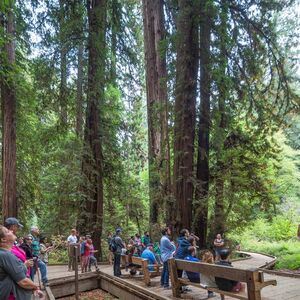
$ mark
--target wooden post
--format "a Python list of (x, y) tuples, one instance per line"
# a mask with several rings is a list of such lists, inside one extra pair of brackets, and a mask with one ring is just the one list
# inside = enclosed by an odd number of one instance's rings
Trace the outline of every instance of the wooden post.
[(150, 286), (150, 275), (148, 267), (148, 260), (142, 260), (142, 268), (144, 276), (144, 281), (146, 285), (146, 286)]
[(259, 280), (260, 280), (258, 271), (256, 271), (254, 272), (249, 270), (248, 272), (247, 270), (247, 287), (248, 299), (251, 300), (261, 300), (261, 295), (259, 285)]
[(79, 249), (77, 244), (75, 244), (75, 247), (74, 245), (72, 253), (74, 257), (75, 271), (75, 299), (78, 300), (79, 300), (79, 295), (78, 278), (78, 261), (79, 253)]
[(180, 297), (180, 284), (178, 280), (178, 276), (176, 267), (176, 263), (174, 258), (172, 258), (168, 260), (168, 264), (169, 272), (171, 280), (172, 292), (174, 297)]

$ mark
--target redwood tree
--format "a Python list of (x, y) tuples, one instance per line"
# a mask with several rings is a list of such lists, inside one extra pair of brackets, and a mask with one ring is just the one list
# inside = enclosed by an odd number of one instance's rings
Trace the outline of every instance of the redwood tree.
[(200, 3), (201, 9), (200, 18), (200, 113), (199, 122), (198, 141), (197, 164), (197, 168), (196, 179), (197, 181), (195, 195), (195, 203), (194, 201), (195, 211), (194, 222), (193, 226), (196, 233), (200, 239), (199, 243), (202, 247), (206, 245), (207, 228), (208, 208), (209, 182), (209, 141), (210, 119), (210, 107), (211, 85), (210, 51), (211, 37), (211, 15), (210, 0), (201, 0)]
[[(150, 223), (152, 229), (159, 229), (160, 214), (163, 210), (163, 202), (167, 203), (170, 193), (170, 176), (169, 153), (168, 127), (167, 88), (166, 82), (167, 76), (165, 50), (161, 47), (165, 32), (164, 23), (163, 2), (159, 0), (143, 0), (144, 45), (145, 52), (146, 74), (147, 105), (148, 121), (148, 147), (149, 151), (148, 155), (149, 165), (149, 185), (150, 207)], [(168, 207), (166, 211), (171, 211)]]
[(0, 12), (0, 21), (1, 31), (5, 34), (3, 50), (1, 48), (1, 63), (2, 67), (1, 78), (1, 89), (2, 111), (2, 126), (3, 130), (2, 135), (2, 216), (4, 219), (10, 216), (17, 216), (16, 182), (16, 102), (15, 69), (15, 38), (14, 9), (14, 1), (8, 1), (7, 6), (3, 12)]
[(190, 228), (192, 219), (193, 178), (193, 164), (194, 146), (195, 124), (195, 109), (199, 50), (198, 43), (198, 6), (197, 1), (178, 0), (178, 4), (179, 10), (177, 22), (177, 47), (176, 81), (175, 98), (175, 118), (174, 141), (174, 194), (176, 201), (176, 215), (175, 226), (178, 230), (184, 227)]
[(96, 0), (87, 2), (89, 27), (88, 48), (88, 81), (87, 104), (85, 130), (84, 134), (85, 152), (83, 160), (83, 171), (86, 181), (85, 189), (86, 195), (83, 215), (84, 223), (84, 227), (91, 233), (96, 246), (100, 250), (98, 254), (101, 258), (101, 243), (103, 216), (103, 174), (102, 147), (100, 131), (100, 111), (104, 101), (105, 67), (105, 43), (106, 21), (106, 0)]

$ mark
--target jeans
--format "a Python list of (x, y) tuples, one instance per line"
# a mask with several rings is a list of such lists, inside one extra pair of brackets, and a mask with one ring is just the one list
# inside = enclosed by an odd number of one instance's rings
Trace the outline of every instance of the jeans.
[(165, 287), (169, 287), (169, 276), (168, 265), (168, 261), (167, 261), (163, 263), (163, 270), (161, 276), (161, 282), (160, 280), (161, 286)]
[(113, 268), (114, 272), (114, 276), (120, 276), (121, 274), (120, 264), (121, 262), (121, 254), (114, 253), (114, 263)]
[(89, 268), (90, 270), (92, 265), (96, 267), (97, 268), (98, 268), (97, 264), (97, 260), (95, 256), (90, 256), (89, 259)]
[(35, 262), (34, 261), (34, 266), (32, 268), (31, 273), (31, 277), (33, 281), (38, 267), (39, 271), (40, 270), (42, 282), (43, 284), (47, 284), (48, 282), (47, 271), (47, 267), (45, 263), (39, 259)]

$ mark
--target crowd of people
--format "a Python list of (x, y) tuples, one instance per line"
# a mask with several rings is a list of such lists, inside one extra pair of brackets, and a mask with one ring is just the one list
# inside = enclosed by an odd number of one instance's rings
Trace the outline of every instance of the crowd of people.
[[(4, 226), (0, 225), (0, 292), (1, 298), (6, 300), (31, 299), (32, 293), (43, 299), (44, 295), (41, 289), (48, 285), (47, 265), (49, 260), (49, 252), (54, 249), (48, 242), (46, 237), (41, 236), (38, 226), (32, 226), (29, 234), (21, 238), (17, 238), (18, 230), (24, 226), (17, 219), (12, 217), (5, 220)], [(125, 261), (126, 269), (130, 268), (131, 275), (136, 274), (136, 270), (131, 261), (131, 257), (137, 256), (148, 260), (149, 271), (154, 271), (154, 266), (161, 266), (162, 270), (160, 282), (162, 288), (170, 289), (169, 278), (168, 259), (173, 258), (196, 262), (201, 261), (207, 263), (231, 267), (231, 263), (228, 259), (229, 250), (225, 248), (225, 244), (221, 234), (217, 234), (213, 244), (214, 253), (206, 249), (198, 258), (197, 243), (200, 239), (186, 229), (182, 229), (176, 242), (172, 240), (171, 228), (167, 227), (162, 229), (160, 241), (153, 242), (150, 237), (149, 232), (145, 231), (142, 238), (138, 233), (130, 237), (127, 242), (123, 241), (121, 228), (117, 228), (114, 234), (109, 234), (107, 240), (109, 247), (109, 261), (113, 266), (113, 274), (118, 277), (122, 275), (120, 266), (122, 258), (128, 257)], [(74, 271), (78, 263), (81, 267), (81, 273), (91, 271), (92, 267), (98, 270), (97, 260), (94, 254), (98, 251), (94, 246), (90, 235), (80, 236), (76, 229), (72, 229), (66, 241), (69, 256), (68, 271)], [(242, 287), (241, 283), (221, 278), (214, 278), (197, 273), (178, 270), (178, 277), (186, 277), (191, 281), (210, 287), (217, 287), (222, 290), (229, 291), (239, 291)], [(33, 282), (37, 273), (39, 284)], [(208, 298), (215, 296), (212, 292), (208, 291)]]
[[(122, 256), (128, 255), (127, 264), (131, 263), (131, 256), (138, 256), (142, 258), (148, 259), (149, 265), (149, 271), (154, 271), (154, 265), (162, 265), (162, 270), (160, 282), (161, 287), (165, 289), (170, 289), (169, 278), (168, 259), (173, 258), (196, 262), (202, 262), (230, 267), (232, 266), (228, 258), (230, 253), (226, 246), (221, 234), (217, 234), (213, 244), (214, 251), (204, 250), (198, 258), (197, 243), (200, 239), (187, 229), (182, 229), (176, 242), (172, 241), (171, 236), (171, 229), (167, 227), (161, 230), (162, 235), (159, 242), (153, 243), (147, 230), (142, 237), (138, 234), (129, 238), (127, 243), (121, 239), (122, 231), (119, 227), (113, 235), (109, 234), (108, 238), (109, 252), (109, 260), (112, 264), (112, 254), (114, 258), (113, 265), (113, 270), (114, 276), (120, 277), (122, 275), (120, 266)], [(236, 292), (242, 289), (242, 283), (230, 280), (206, 275), (193, 272), (186, 272), (178, 269), (178, 277), (186, 277), (192, 282), (198, 283), (208, 288), (212, 288), (216, 287), (222, 290)], [(214, 293), (208, 290), (208, 298), (215, 297)], [(131, 274), (135, 274), (134, 268), (131, 268)], [(188, 291), (188, 288), (183, 288), (182, 292)]]
[(17, 219), (12, 217), (5, 220), (4, 226), (0, 225), (0, 291), (1, 299), (7, 300), (16, 300), (20, 299), (25, 300), (30, 300), (33, 293), (40, 298), (44, 298), (44, 294), (41, 290), (41, 284), (38, 285), (34, 283), (34, 278), (38, 270), (40, 270), (43, 286), (48, 286), (48, 280), (46, 262), (42, 260), (42, 256), (44, 259), (49, 248), (42, 242), (47, 243), (45, 239), (41, 242), (39, 235), (39, 228), (35, 226), (31, 226), (31, 232), (26, 237), (17, 239), (17, 231), (24, 226)]
[[(76, 266), (75, 265), (76, 260), (80, 260), (79, 261), (81, 268), (81, 272), (83, 273), (91, 270), (92, 266), (94, 266), (96, 271), (98, 270), (97, 260), (94, 254), (99, 251), (97, 249), (96, 251), (91, 238), (91, 235), (87, 235), (81, 236), (78, 233), (76, 229), (72, 229), (70, 234), (67, 239), (69, 261), (68, 266), (68, 271), (74, 271)], [(78, 257), (74, 251), (73, 246), (78, 246)]]

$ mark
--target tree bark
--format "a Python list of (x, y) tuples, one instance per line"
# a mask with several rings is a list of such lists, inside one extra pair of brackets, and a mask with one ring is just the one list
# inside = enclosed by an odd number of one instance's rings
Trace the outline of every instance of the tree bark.
[(60, 115), (60, 121), (63, 128), (65, 128), (67, 124), (67, 55), (66, 38), (64, 32), (67, 29), (63, 28), (66, 26), (65, 21), (65, 13), (64, 2), (65, 1), (61, 0), (59, 1), (60, 9), (59, 23), (60, 29), (59, 37), (60, 41), (60, 91), (59, 95)]
[(215, 185), (216, 190), (215, 205), (213, 228), (214, 233), (210, 236), (214, 236), (218, 233), (224, 234), (225, 230), (226, 218), (224, 202), (224, 189), (225, 167), (223, 159), (224, 150), (225, 132), (228, 125), (227, 123), (226, 110), (225, 112), (226, 99), (228, 99), (228, 86), (226, 80), (226, 69), (228, 63), (226, 53), (227, 30), (228, 24), (227, 25), (228, 15), (228, 9), (227, 5), (224, 0), (221, 10), (221, 14), (220, 18), (221, 22), (219, 32), (220, 56), (219, 58), (220, 66), (219, 78), (217, 80), (217, 88), (219, 92), (218, 102), (219, 116), (218, 137), (219, 135), (220, 139), (216, 144), (217, 145), (216, 152), (217, 157), (216, 166), (217, 171)]
[(83, 51), (84, 49), (83, 42), (81, 42), (78, 47), (78, 54), (77, 75), (77, 92), (76, 99), (77, 97), (76, 106), (76, 133), (78, 137), (82, 137), (83, 119)]
[(178, 31), (177, 34), (177, 53), (176, 76), (175, 105), (174, 153), (174, 194), (176, 201), (176, 212), (175, 229), (178, 231), (183, 227), (191, 228), (192, 212), (193, 184), (193, 163), (194, 147), (195, 125), (195, 109), (197, 80), (199, 47), (198, 46), (198, 20), (197, 18), (198, 6), (195, 1), (179, 0), (179, 10), (177, 24)]
[[(162, 45), (165, 35), (163, 7), (163, 1), (159, 0), (143, 0), (144, 43), (145, 52), (146, 74), (147, 105), (148, 121), (149, 177), (150, 216), (150, 227), (153, 229), (159, 229), (161, 220), (166, 221), (165, 214), (163, 213), (164, 203), (167, 204), (170, 196), (170, 156), (168, 132), (168, 117), (167, 84), (166, 55)], [(169, 206), (166, 211), (170, 210)]]
[(198, 138), (197, 168), (196, 177), (197, 182), (196, 186), (194, 206), (195, 212), (193, 228), (197, 235), (200, 239), (199, 243), (201, 247), (206, 247), (207, 228), (208, 208), (209, 186), (209, 144), (210, 118), (210, 107), (211, 85), (210, 49), (211, 39), (211, 24), (210, 5), (208, 0), (201, 0), (200, 3), (200, 52), (200, 112)]
[(16, 179), (16, 103), (17, 99), (16, 98), (15, 69), (15, 35), (14, 12), (14, 1), (9, 1), (9, 5), (4, 13), (0, 17), (0, 25), (3, 31), (6, 35), (6, 39), (1, 57), (1, 63), (3, 70), (1, 78), (2, 117), (2, 126), (3, 130), (2, 135), (2, 215), (3, 219), (10, 217), (17, 217)]
[(102, 148), (100, 129), (100, 112), (101, 106), (104, 102), (105, 68), (105, 44), (106, 22), (106, 0), (95, 0), (93, 1), (88, 1), (87, 5), (89, 25), (88, 49), (89, 53), (88, 64), (88, 82), (87, 105), (86, 120), (84, 137), (85, 147), (85, 154), (83, 160), (83, 172), (87, 180), (87, 195), (84, 216), (86, 226), (88, 231), (92, 233), (93, 240), (97, 248), (99, 247), (98, 257), (102, 257), (101, 244), (103, 217), (103, 191)]

